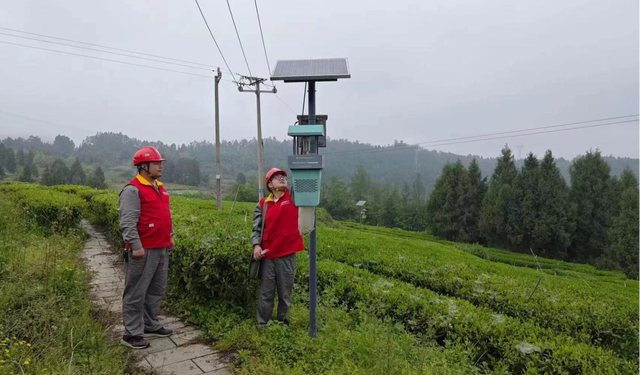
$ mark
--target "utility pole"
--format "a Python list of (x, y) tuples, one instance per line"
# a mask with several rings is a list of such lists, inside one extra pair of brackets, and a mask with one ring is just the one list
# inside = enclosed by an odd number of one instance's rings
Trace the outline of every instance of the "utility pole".
[[(241, 92), (248, 92), (256, 94), (257, 108), (257, 130), (258, 154), (258, 171), (259, 193), (259, 199), (264, 198), (264, 177), (263, 152), (263, 144), (261, 126), (261, 114), (260, 93), (269, 93), (276, 94), (277, 90), (274, 85), (273, 90), (260, 90), (260, 84), (267, 80), (264, 78), (242, 76), (243, 82), (239, 83), (238, 90)], [(255, 89), (248, 90), (244, 86), (255, 86)], [(244, 83), (244, 80), (248, 80), (250, 83)]]
[(220, 138), (219, 115), (219, 83), (222, 76), (220, 68), (218, 66), (217, 71), (217, 75), (214, 77), (215, 81), (215, 130), (216, 152), (216, 197), (217, 209), (219, 212), (222, 208), (221, 185), (221, 173)]

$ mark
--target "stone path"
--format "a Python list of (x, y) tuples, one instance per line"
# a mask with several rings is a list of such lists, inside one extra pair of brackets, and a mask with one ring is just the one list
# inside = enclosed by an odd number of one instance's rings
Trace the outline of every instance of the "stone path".
[[(137, 358), (137, 366), (146, 369), (152, 369), (159, 374), (171, 374), (190, 375), (195, 374), (230, 375), (228, 368), (229, 361), (224, 358), (222, 354), (214, 350), (209, 346), (198, 342), (201, 332), (193, 327), (184, 324), (176, 317), (169, 315), (161, 315), (160, 320), (166, 328), (174, 329), (174, 333), (171, 337), (159, 338), (148, 338), (151, 345), (148, 349), (133, 351)], [(91, 291), (95, 306), (111, 315), (111, 321), (119, 322), (110, 328), (114, 339), (120, 339), (124, 330), (122, 323), (122, 295), (124, 287), (124, 264), (122, 256), (113, 252), (104, 235), (84, 219), (81, 227), (88, 233), (89, 238), (85, 245), (82, 256), (94, 274)]]

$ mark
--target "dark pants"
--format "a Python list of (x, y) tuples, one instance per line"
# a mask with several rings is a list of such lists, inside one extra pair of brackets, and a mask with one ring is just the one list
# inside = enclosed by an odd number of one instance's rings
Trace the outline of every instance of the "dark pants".
[(145, 249), (145, 254), (143, 258), (135, 259), (131, 257), (131, 251), (128, 252), (128, 260), (126, 268), (125, 288), (123, 295), (123, 322), (125, 329), (124, 336), (142, 336), (145, 331), (153, 332), (163, 327), (157, 317), (160, 309), (160, 305), (166, 292), (168, 271), (168, 255), (167, 248), (160, 248), (156, 249)]
[(277, 320), (281, 321), (288, 324), (289, 320), (291, 301), (291, 294), (294, 282), (296, 266), (296, 253), (274, 259), (262, 259), (261, 266), (260, 286), (258, 298), (257, 320), (258, 326), (265, 326), (271, 318), (274, 306), (274, 294), (277, 289), (278, 297)]

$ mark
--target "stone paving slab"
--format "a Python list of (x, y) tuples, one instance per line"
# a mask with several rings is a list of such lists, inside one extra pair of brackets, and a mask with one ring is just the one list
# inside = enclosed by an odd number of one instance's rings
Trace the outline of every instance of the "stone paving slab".
[[(148, 369), (159, 375), (170, 374), (189, 375), (193, 374), (232, 375), (228, 368), (228, 364), (219, 353), (207, 345), (195, 343), (202, 335), (201, 331), (183, 323), (175, 316), (165, 314), (158, 317), (165, 327), (174, 330), (174, 334), (170, 337), (158, 338), (149, 338), (150, 347), (143, 350), (133, 351), (136, 366), (142, 369)], [(108, 311), (120, 323), (109, 328), (114, 339), (120, 340), (125, 328), (121, 323), (122, 319), (122, 295), (124, 288), (124, 272), (121, 255), (112, 253), (105, 237), (85, 220), (83, 220), (83, 227), (90, 237), (86, 243), (81, 257), (85, 260), (86, 264), (93, 273), (91, 287), (94, 306), (102, 310)]]

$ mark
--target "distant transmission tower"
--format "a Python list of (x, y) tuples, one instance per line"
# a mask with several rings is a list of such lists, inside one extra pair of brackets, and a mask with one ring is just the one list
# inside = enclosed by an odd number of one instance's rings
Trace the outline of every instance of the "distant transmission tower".
[(420, 173), (419, 158), (419, 150), (417, 147), (415, 150), (414, 157), (414, 161), (415, 171), (414, 171), (416, 176)]
[(521, 145), (517, 145), (518, 151), (518, 160), (521, 160), (522, 158), (522, 150), (524, 145), (520, 144)]

